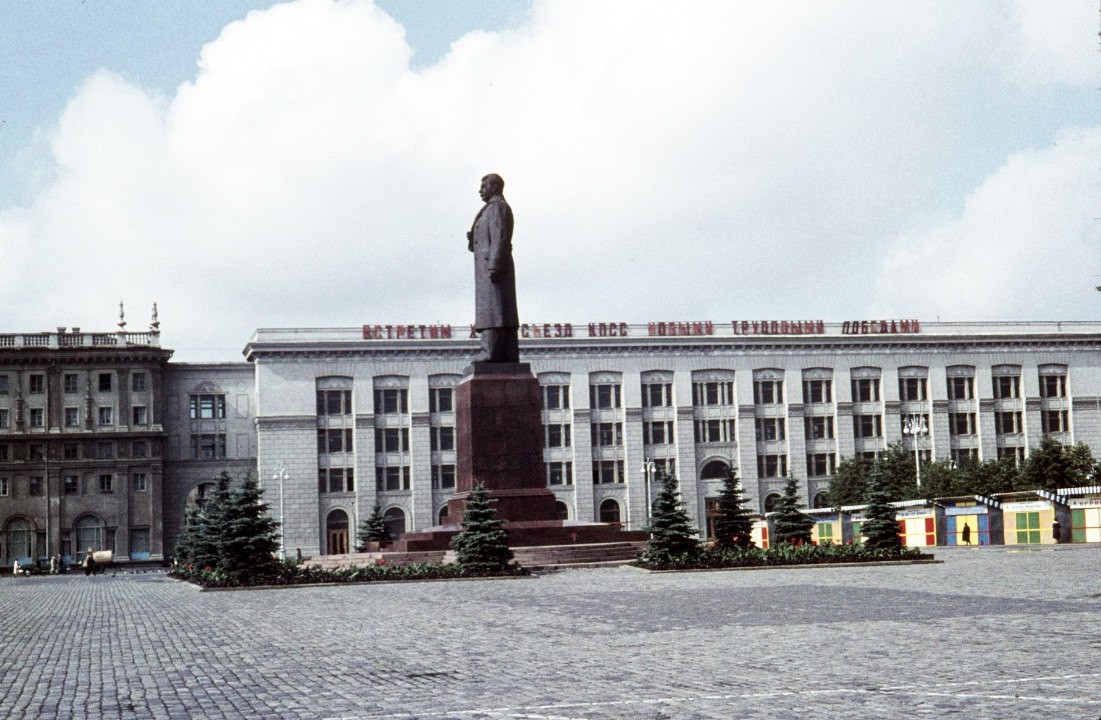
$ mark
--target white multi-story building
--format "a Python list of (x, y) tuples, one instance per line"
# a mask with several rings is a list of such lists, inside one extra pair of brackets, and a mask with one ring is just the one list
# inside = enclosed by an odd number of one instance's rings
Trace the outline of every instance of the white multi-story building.
[[(837, 323), (761, 321), (525, 325), (521, 332), (521, 354), (543, 386), (546, 478), (564, 516), (576, 520), (618, 522), (633, 530), (643, 527), (657, 469), (676, 474), (689, 514), (706, 533), (709, 501), (717, 496), (727, 467), (735, 467), (753, 507), (770, 510), (789, 474), (803, 481), (807, 505), (820, 506), (836, 464), (844, 457), (874, 455), (897, 441), (926, 459), (1022, 459), (1046, 436), (1101, 449), (1101, 323), (923, 323), (902, 320)], [(285, 521), (285, 546), (309, 554), (345, 552), (358, 522), (378, 504), (395, 530), (419, 530), (439, 524), (455, 482), (453, 390), (477, 344), (466, 326), (374, 325), (351, 329), (260, 329), (246, 346), (246, 359), (254, 366), (257, 466), (269, 502)]]

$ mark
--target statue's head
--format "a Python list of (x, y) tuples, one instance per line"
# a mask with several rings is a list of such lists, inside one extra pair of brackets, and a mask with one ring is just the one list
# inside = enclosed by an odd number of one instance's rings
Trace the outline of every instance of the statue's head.
[(479, 193), (484, 202), (490, 198), (503, 193), (504, 183), (503, 179), (498, 175), (494, 173), (486, 174), (482, 179)]

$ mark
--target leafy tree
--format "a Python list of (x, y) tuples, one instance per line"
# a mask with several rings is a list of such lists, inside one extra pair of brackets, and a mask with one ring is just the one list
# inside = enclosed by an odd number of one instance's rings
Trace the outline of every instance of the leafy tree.
[(253, 574), (262, 575), (272, 570), (276, 564), (275, 554), (279, 547), (278, 533), (279, 524), (268, 512), (268, 506), (263, 500), (263, 491), (254, 477), (250, 473), (239, 487), (231, 491), (228, 498), (228, 513), (225, 517), (220, 568), (233, 578)]
[(718, 515), (715, 521), (716, 545), (720, 547), (738, 547), (745, 548), (753, 546), (752, 534), (753, 514), (747, 507), (737, 472), (733, 467), (728, 467), (718, 501)]
[(1019, 481), (1017, 489), (1024, 490), (1040, 489), (1049, 490), (1074, 486), (1088, 475), (1088, 471), (1082, 472), (1084, 464), (1088, 467), (1091, 463), (1083, 463), (1081, 457), (1076, 457), (1064, 446), (1050, 437), (1045, 437), (1041, 442), (1040, 447), (1033, 450), (1021, 467)]
[(679, 558), (694, 557), (699, 551), (699, 544), (680, 497), (676, 477), (668, 472), (661, 472), (659, 479), (661, 489), (654, 501), (652, 515), (646, 530), (651, 534), (641, 558), (644, 563), (656, 565), (668, 564)]
[(868, 479), (872, 463), (862, 458), (843, 458), (838, 465), (827, 489), (828, 502), (831, 507), (837, 508), (848, 505), (857, 505), (863, 503)]
[(861, 528), (861, 534), (865, 537), (864, 545), (872, 549), (901, 549), (902, 544), (898, 534), (898, 527), (895, 515), (895, 508), (891, 505), (890, 490), (882, 469), (878, 465), (872, 470), (867, 493), (867, 505), (865, 511), (865, 519)]
[(966, 492), (961, 483), (963, 476), (951, 461), (936, 461), (923, 466), (921, 492), (924, 499), (931, 499), (939, 497), (949, 497), (957, 495), (970, 494)]
[(477, 575), (499, 574), (509, 571), (514, 556), (507, 542), (507, 534), (503, 527), (502, 521), (497, 519), (493, 506), (494, 502), (483, 484), (479, 482), (472, 490), (467, 499), (462, 524), (463, 529), (451, 539), (451, 545), (456, 551), (456, 562), (464, 571)]
[(369, 543), (374, 542), (380, 543), (389, 542), (392, 538), (386, 526), (385, 519), (379, 505), (375, 505), (371, 515), (361, 522), (357, 535), (358, 546), (357, 550), (363, 552)]
[(786, 543), (807, 544), (811, 543), (812, 529), (815, 525), (815, 521), (801, 510), (805, 507), (800, 501), (798, 493), (798, 481), (793, 477), (788, 477), (782, 496), (777, 502), (773, 519), (773, 538), (776, 544)]
[(900, 443), (893, 443), (884, 451), (879, 454), (875, 462), (879, 467), (888, 493), (892, 501), (918, 498), (922, 496), (917, 487), (915, 461), (913, 452), (905, 449)]
[(964, 463), (956, 472), (959, 476), (956, 495), (980, 495), (988, 497), (998, 493), (1009, 492), (1013, 490), (1020, 484), (1019, 471), (1013, 460), (1007, 458), (1003, 459)]

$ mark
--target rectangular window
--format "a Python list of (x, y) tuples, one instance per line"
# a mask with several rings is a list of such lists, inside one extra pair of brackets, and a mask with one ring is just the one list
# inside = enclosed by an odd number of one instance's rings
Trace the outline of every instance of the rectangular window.
[(600, 384), (590, 386), (590, 397), (591, 407), (595, 409), (606, 409), (619, 408), (622, 406), (621, 399), (621, 389), (619, 384)]
[(63, 459), (68, 460), (75, 460), (80, 459), (79, 444), (74, 442), (67, 442), (63, 444)]
[(1067, 392), (1066, 383), (1067, 379), (1065, 375), (1042, 375), (1040, 378), (1040, 396), (1043, 398), (1059, 398), (1066, 397)]
[(948, 417), (949, 423), (949, 434), (955, 436), (967, 436), (976, 434), (976, 417), (974, 413), (949, 413)]
[(853, 415), (854, 438), (878, 438), (883, 436), (882, 425), (882, 416), (878, 415)]
[(96, 446), (97, 453), (96, 456), (99, 459), (110, 459), (114, 457), (114, 442), (98, 442)]
[(807, 455), (807, 464), (808, 476), (815, 477), (820, 477), (832, 475), (835, 467), (835, 455), (832, 453), (816, 453)]
[(317, 431), (318, 441), (318, 453), (334, 453), (353, 452), (352, 442), (353, 432), (351, 428), (337, 428), (335, 429), (320, 429)]
[(380, 466), (376, 468), (376, 491), (400, 491), (409, 489), (409, 474), (407, 466)]
[(319, 493), (330, 493), (354, 492), (354, 472), (353, 468), (333, 467), (335, 468), (319, 468)]
[(1041, 412), (1042, 432), (1045, 434), (1069, 432), (1068, 413), (1066, 410), (1045, 410)]
[(1041, 544), (1040, 512), (1018, 512), (1015, 514), (1016, 544)]
[(147, 408), (144, 406), (134, 406), (132, 409), (132, 424), (135, 426), (143, 426), (148, 425), (148, 421)]
[(66, 427), (78, 427), (80, 424), (79, 408), (75, 407), (66, 407), (64, 410), (64, 423)]
[(453, 412), (454, 408), (453, 400), (454, 392), (453, 388), (430, 388), (430, 412), (435, 413), (446, 413)]
[(549, 485), (573, 485), (572, 468), (572, 462), (566, 462), (550, 462), (546, 464), (547, 481)]
[(33, 428), (40, 428), (45, 426), (45, 410), (42, 408), (31, 408), (29, 411), (29, 425)]
[(969, 400), (974, 398), (974, 377), (953, 377), (948, 379), (948, 400)]
[(431, 451), (449, 451), (455, 449), (455, 427), (443, 426), (441, 427), (431, 427)]
[(45, 392), (45, 376), (41, 374), (31, 374), (28, 379), (29, 392), (32, 394), (40, 394)]
[(134, 372), (131, 377), (131, 388), (133, 392), (143, 392), (147, 391), (147, 375), (143, 372)]
[(351, 403), (352, 397), (351, 390), (319, 390), (316, 395), (317, 405), (317, 414), (320, 416), (340, 416), (352, 414), (352, 407)]
[(877, 378), (862, 378), (852, 380), (852, 396), (853, 402), (878, 402), (880, 399), (880, 380)]
[(672, 406), (672, 383), (648, 383), (642, 385), (642, 399), (643, 407), (653, 408), (658, 407), (668, 407)]
[(98, 425), (103, 426), (108, 426), (113, 424), (113, 407), (107, 406), (101, 406), (97, 408), (98, 414)]
[(401, 388), (390, 388), (386, 389), (376, 389), (374, 392), (374, 410), (375, 414), (406, 414), (408, 411), (408, 393), (407, 389)]
[(918, 402), (927, 400), (927, 378), (899, 378), (899, 392), (900, 400), (904, 402)]
[(145, 458), (149, 456), (148, 441), (133, 441), (131, 450), (133, 458)]
[(1022, 416), (1022, 412), (994, 412), (995, 430), (997, 434), (1019, 434), (1023, 432)]
[(756, 425), (756, 436), (758, 442), (777, 441), (786, 439), (786, 426), (784, 418), (757, 418)]
[(593, 484), (615, 484), (624, 482), (623, 467), (623, 460), (602, 460), (593, 462)]
[(595, 423), (591, 426), (592, 440), (593, 447), (607, 447), (620, 446), (623, 444), (622, 433), (622, 424), (617, 422), (615, 423), (605, 422), (607, 423)]
[(189, 405), (190, 418), (203, 420), (214, 419), (224, 419), (226, 416), (226, 404), (225, 395), (206, 394), (190, 396)]
[(9, 382), (7, 374), (0, 374), (0, 396), (9, 394)]
[(559, 447), (571, 447), (571, 424), (549, 424), (545, 426), (546, 436), (546, 447), (550, 448)]
[(543, 406), (545, 410), (560, 410), (570, 408), (569, 395), (569, 385), (547, 385), (542, 388), (544, 401)]
[(455, 487), (455, 464), (441, 464), (432, 466), (433, 489), (450, 489)]
[(994, 399), (1012, 399), (1020, 397), (1020, 378), (1017, 376), (997, 376), (993, 378)]
[(10, 416), (9, 409), (5, 408), (0, 408), (0, 427), (8, 427), (10, 424)]
[(764, 478), (777, 477), (787, 477), (787, 457), (783, 454), (765, 454), (757, 456), (758, 464), (758, 477)]
[(375, 449), (376, 453), (391, 453), (404, 452), (409, 450), (409, 432), (407, 428), (375, 428)]
[(978, 448), (953, 448), (950, 452), (951, 459), (957, 463), (961, 467), (971, 463), (978, 462), (979, 458)]
[(735, 403), (733, 381), (708, 381), (693, 383), (693, 405), (698, 407), (731, 405)]
[(1024, 460), (1024, 447), (1005, 446), (1003, 447), (997, 447), (997, 456), (998, 460), (1005, 459), (1013, 460), (1015, 466), (1019, 466)]
[(113, 493), (113, 474), (99, 474), (99, 492), (102, 494), (109, 494)]
[(41, 476), (29, 476), (29, 496), (42, 496), (44, 493), (44, 478)]
[(218, 459), (226, 457), (226, 435), (214, 433), (212, 434), (199, 434), (191, 435), (190, 439), (191, 447), (191, 455), (193, 459)]
[(777, 404), (782, 404), (783, 400), (783, 382), (779, 380), (754, 381), (754, 401), (756, 405)]
[(0, 477), (0, 496), (9, 496), (10, 492), (10, 488), (9, 479), (5, 477)]
[(65, 373), (63, 376), (63, 392), (66, 394), (77, 394), (79, 391), (79, 376), (75, 373)]
[(34, 443), (29, 445), (28, 452), (28, 456), (30, 460), (45, 460), (46, 450), (45, 445), (40, 443)]
[(111, 392), (113, 385), (113, 375), (110, 373), (98, 373), (98, 390), (101, 392)]
[(809, 404), (822, 403), (832, 403), (832, 380), (818, 379), (820, 380), (805, 380), (803, 384), (804, 402)]
[(148, 482), (146, 473), (134, 473), (132, 477), (133, 483), (133, 492), (146, 492), (148, 489)]
[(130, 530), (130, 542), (129, 555), (132, 560), (144, 560), (149, 558), (150, 552), (150, 530), (147, 528), (135, 528)]
[(804, 416), (805, 433), (806, 440), (825, 440), (834, 438), (834, 422), (832, 416)]
[(63, 477), (63, 492), (67, 495), (73, 495), (79, 493), (79, 476), (70, 474)]
[(734, 421), (730, 419), (709, 419), (695, 421), (694, 425), (695, 443), (723, 443), (732, 442), (734, 437)]
[(673, 421), (647, 421), (643, 423), (644, 444), (649, 445), (656, 445), (671, 444), (675, 442), (673, 431)]

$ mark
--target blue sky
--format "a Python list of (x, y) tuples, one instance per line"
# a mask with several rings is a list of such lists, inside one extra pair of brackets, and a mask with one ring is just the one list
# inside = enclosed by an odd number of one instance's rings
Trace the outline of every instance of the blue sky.
[(9, 332), (69, 325), (109, 330), (122, 299), (134, 328), (157, 301), (166, 344), (183, 360), (233, 360), (256, 327), (448, 322), (461, 326), (472, 313), (470, 263), (462, 236), (478, 207), (478, 177), (500, 171), (516, 215), (521, 317), (532, 322), (772, 319), (1095, 320), (1101, 281), (1101, 130), (1096, 3), (1092, 0), (886, 3), (858, 0), (802, 2), (594, 0), (472, 1), (324, 0), (187, 2), (85, 1), (0, 3), (0, 265), (10, 269), (0, 291)]

